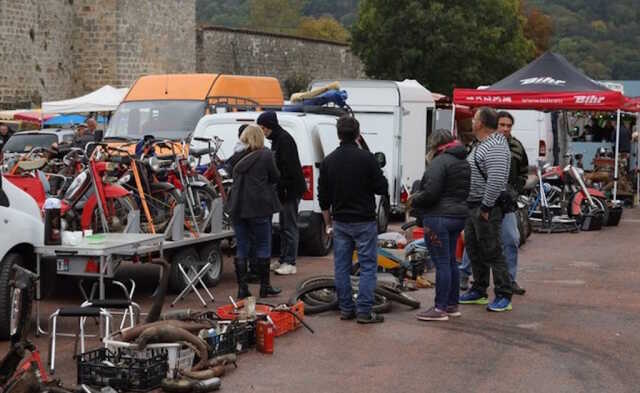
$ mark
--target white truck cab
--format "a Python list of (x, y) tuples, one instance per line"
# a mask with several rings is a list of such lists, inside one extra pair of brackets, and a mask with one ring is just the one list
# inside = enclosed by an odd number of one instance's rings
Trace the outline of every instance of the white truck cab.
[[(332, 152), (339, 144), (336, 127), (337, 116), (294, 112), (277, 112), (278, 122), (286, 131), (290, 133), (296, 142), (303, 173), (307, 184), (307, 189), (299, 205), (298, 226), (300, 230), (300, 238), (301, 244), (307, 254), (318, 256), (325, 255), (330, 251), (332, 244), (331, 237), (326, 234), (318, 198), (317, 183), (318, 185), (319, 165), (325, 156)], [(191, 146), (201, 148), (206, 147), (204, 143), (193, 139), (198, 138), (210, 138), (216, 136), (224, 140), (221, 149), (221, 156), (228, 159), (233, 153), (233, 148), (238, 139), (238, 130), (241, 125), (255, 123), (261, 112), (230, 112), (208, 115), (204, 116), (198, 123), (194, 131)], [(274, 225), (279, 221), (277, 213), (274, 217)], [(378, 198), (378, 208), (385, 204)], [(266, 145), (270, 147), (270, 142), (266, 139)], [(364, 136), (368, 144), (368, 137)], [(388, 220), (387, 216), (382, 219)]]
[(9, 338), (10, 305), (10, 288), (9, 283), (13, 275), (12, 265), (17, 264), (31, 264), (35, 262), (34, 247), (43, 245), (44, 239), (44, 223), (38, 206), (31, 196), (8, 181), (4, 180), (0, 182), (0, 340), (5, 340)]

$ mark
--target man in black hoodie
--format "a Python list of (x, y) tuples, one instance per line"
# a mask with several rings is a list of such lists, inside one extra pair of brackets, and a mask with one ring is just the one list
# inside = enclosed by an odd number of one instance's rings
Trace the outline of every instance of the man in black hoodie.
[(299, 233), (297, 225), (298, 207), (300, 200), (307, 189), (301, 166), (296, 143), (292, 136), (280, 126), (275, 111), (266, 111), (259, 116), (257, 122), (262, 129), (267, 139), (271, 140), (271, 148), (275, 155), (276, 165), (281, 175), (277, 188), (278, 194), (282, 207), (279, 218), (281, 245), (279, 261), (272, 263), (271, 267), (277, 274), (286, 275), (297, 273), (296, 260), (298, 251)]

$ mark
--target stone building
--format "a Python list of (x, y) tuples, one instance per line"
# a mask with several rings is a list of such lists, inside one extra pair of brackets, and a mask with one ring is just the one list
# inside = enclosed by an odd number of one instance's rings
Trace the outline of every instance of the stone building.
[(345, 44), (332, 42), (218, 27), (196, 27), (196, 0), (0, 0), (0, 109), (38, 107), (41, 101), (63, 99), (87, 93), (107, 84), (119, 87), (128, 87), (141, 75), (155, 73), (183, 73), (198, 72), (227, 73), (274, 76), (281, 80), (285, 91), (296, 89), (315, 78), (354, 78), (364, 76), (362, 65)]

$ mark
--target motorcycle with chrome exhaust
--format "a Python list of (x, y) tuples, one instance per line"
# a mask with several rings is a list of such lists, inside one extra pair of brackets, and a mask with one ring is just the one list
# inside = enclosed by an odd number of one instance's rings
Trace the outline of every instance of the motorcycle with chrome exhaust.
[(607, 222), (609, 213), (607, 199), (604, 193), (594, 188), (587, 187), (584, 181), (584, 171), (581, 167), (582, 154), (567, 154), (568, 164), (564, 166), (553, 166), (540, 162), (538, 167), (539, 187), (532, 192), (531, 203), (529, 207), (529, 214), (530, 218), (547, 219), (549, 215), (556, 217), (567, 217), (575, 222), (581, 230), (598, 230)]

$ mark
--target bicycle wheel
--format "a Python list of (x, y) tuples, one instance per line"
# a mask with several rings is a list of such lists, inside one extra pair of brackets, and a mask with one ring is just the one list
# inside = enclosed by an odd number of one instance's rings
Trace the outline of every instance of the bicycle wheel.
[(406, 305), (414, 309), (420, 308), (420, 302), (405, 293), (393, 288), (378, 285), (376, 288), (376, 293), (385, 297), (390, 300)]

